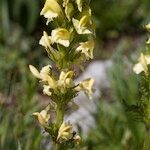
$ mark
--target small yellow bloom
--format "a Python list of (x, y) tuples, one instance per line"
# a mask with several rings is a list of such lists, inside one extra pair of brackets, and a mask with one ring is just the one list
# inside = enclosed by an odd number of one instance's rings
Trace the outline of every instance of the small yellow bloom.
[(70, 21), (74, 11), (74, 8), (72, 4), (70, 3), (68, 3), (65, 8), (65, 12), (66, 16), (68, 19)]
[(78, 49), (75, 50), (80, 51), (82, 52), (80, 53), (83, 53), (85, 55), (86, 59), (90, 59), (89, 58), (93, 59), (93, 55), (94, 45), (94, 41), (90, 40), (92, 41), (88, 41), (83, 43), (84, 42), (80, 43), (80, 46), (76, 48)]
[(67, 123), (63, 122), (59, 129), (57, 139), (61, 144), (63, 141), (67, 141), (72, 138), (72, 128), (73, 128), (71, 124), (69, 123)]
[(33, 113), (34, 116), (37, 116), (39, 122), (42, 126), (46, 127), (48, 124), (50, 118), (50, 114), (48, 113), (50, 109), (50, 105), (48, 105), (45, 109), (40, 112), (41, 113), (37, 112)]
[(43, 35), (40, 40), (39, 43), (41, 45), (45, 47), (46, 48), (51, 48), (50, 44), (51, 46), (51, 37), (47, 35), (48, 34), (44, 31), (43, 30)]
[(74, 84), (72, 79), (74, 74), (73, 71), (70, 71), (66, 72), (62, 71), (59, 77), (58, 84), (60, 86), (69, 87), (67, 88), (72, 87), (74, 86)]
[(78, 34), (92, 34), (92, 33), (88, 28), (89, 24), (91, 24), (91, 23), (90, 19), (88, 15), (85, 15), (79, 20), (73, 18), (73, 20), (72, 18), (73, 24)]
[(46, 22), (47, 26), (49, 22), (52, 21), (53, 21), (53, 19), (58, 17), (59, 16), (63, 15), (63, 14), (62, 10), (60, 6), (57, 2), (56, 0), (46, 0), (44, 7), (40, 13), (40, 15), (43, 15), (46, 19), (47, 17), (47, 24)]
[(52, 41), (56, 43), (58, 43), (66, 47), (69, 47), (70, 43), (69, 39), (70, 41), (70, 33), (67, 29), (63, 28), (58, 28), (54, 30), (52, 30)]
[(51, 67), (52, 66), (48, 65), (42, 68), (40, 72), (33, 66), (31, 65), (29, 65), (30, 70), (35, 77), (40, 79), (44, 82), (48, 82), (47, 83), (51, 88), (55, 88), (56, 84), (54, 79), (49, 75), (51, 71)]
[(149, 65), (150, 63), (150, 55), (144, 55), (142, 52), (141, 55), (139, 59), (139, 63), (138, 63), (134, 65), (133, 70), (136, 74), (139, 74), (144, 71), (147, 75), (148, 69), (147, 65)]
[(90, 78), (85, 80), (84, 80), (80, 83), (79, 84), (76, 88), (77, 91), (84, 91), (84, 92), (90, 99), (93, 97), (91, 97), (93, 93), (94, 89), (93, 88), (94, 83), (94, 79)]
[(43, 80), (44, 82), (45, 80), (49, 74), (51, 70), (51, 65), (48, 65), (44, 67), (43, 66), (40, 72), (34, 67), (35, 66), (29, 65), (29, 68), (32, 73), (35, 77)]

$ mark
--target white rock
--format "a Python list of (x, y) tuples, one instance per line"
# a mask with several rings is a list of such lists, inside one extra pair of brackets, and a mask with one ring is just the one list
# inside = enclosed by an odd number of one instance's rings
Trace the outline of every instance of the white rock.
[(68, 122), (69, 121), (74, 124), (78, 124), (81, 128), (83, 132), (83, 135), (87, 135), (88, 132), (90, 128), (94, 127), (95, 124), (94, 119), (91, 113), (94, 113), (96, 110), (96, 101), (100, 98), (101, 94), (101, 90), (104, 89), (109, 88), (110, 86), (107, 74), (107, 70), (112, 64), (113, 63), (109, 60), (105, 60), (107, 61), (95, 61), (90, 64), (89, 65), (81, 75), (79, 78), (77, 78), (75, 82), (78, 83), (81, 81), (90, 77), (94, 78), (95, 82), (94, 87), (96, 90), (94, 94), (93, 93), (93, 98), (94, 99), (90, 100), (83, 94), (85, 93), (80, 93), (78, 96), (74, 101), (79, 105), (79, 109), (70, 115), (65, 118)]

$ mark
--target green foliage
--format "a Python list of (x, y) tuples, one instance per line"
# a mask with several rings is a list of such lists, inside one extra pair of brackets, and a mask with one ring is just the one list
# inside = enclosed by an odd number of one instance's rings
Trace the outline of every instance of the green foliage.
[(131, 1), (123, 0), (93, 0), (91, 4), (92, 4), (94, 12), (95, 19), (97, 23), (97, 36), (100, 38), (111, 38), (118, 37), (118, 33), (126, 33), (131, 34), (137, 32), (137, 31), (142, 30), (142, 25), (149, 20), (150, 20), (149, 12), (148, 9), (150, 6), (149, 0), (129, 0)]
[(111, 94), (107, 97), (103, 96), (100, 101), (98, 105), (96, 114), (94, 114), (95, 121), (96, 123), (96, 127), (90, 131), (90, 133), (85, 141), (86, 144), (88, 149), (93, 150), (101, 149), (110, 150), (120, 150), (124, 149), (131, 150), (129, 149), (136, 150), (141, 150), (143, 142), (144, 136), (143, 138), (144, 130), (144, 125), (139, 123), (140, 122), (135, 122), (136, 118), (131, 113), (126, 110), (126, 108), (123, 103), (123, 99), (130, 104), (134, 104), (137, 100), (138, 95), (137, 80), (132, 70), (132, 58), (130, 53), (127, 58), (125, 55), (123, 50), (128, 48), (130, 44), (126, 41), (120, 44), (117, 49), (113, 56), (113, 65), (109, 70), (109, 76), (111, 84), (111, 90), (110, 88)]

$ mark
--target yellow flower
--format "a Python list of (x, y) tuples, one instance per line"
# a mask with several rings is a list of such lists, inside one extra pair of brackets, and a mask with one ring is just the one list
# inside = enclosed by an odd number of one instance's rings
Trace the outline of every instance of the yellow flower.
[(47, 17), (47, 24), (46, 22), (47, 26), (49, 22), (52, 21), (53, 21), (53, 19), (58, 17), (59, 16), (63, 15), (63, 14), (62, 10), (60, 6), (57, 2), (56, 0), (46, 0), (44, 7), (40, 13), (40, 15), (43, 15), (46, 19)]
[(76, 48), (78, 49), (75, 50), (80, 51), (82, 52), (80, 53), (83, 53), (85, 55), (86, 59), (90, 59), (89, 58), (93, 59), (93, 55), (94, 45), (94, 41), (91, 40), (91, 41), (84, 42), (80, 43), (80, 46)]
[(70, 33), (67, 29), (63, 28), (58, 28), (54, 30), (52, 30), (52, 40), (53, 42), (58, 43), (66, 47), (68, 47), (70, 44), (70, 40), (69, 42), (70, 38)]
[(80, 83), (79, 84), (76, 88), (77, 91), (84, 91), (84, 92), (89, 98), (89, 99), (93, 98), (91, 97), (92, 95), (94, 90), (93, 87), (94, 83), (94, 79), (90, 78), (85, 80), (84, 80)]
[(42, 68), (40, 72), (33, 66), (31, 65), (29, 65), (30, 70), (35, 77), (40, 79), (44, 82), (48, 82), (47, 83), (51, 88), (55, 88), (56, 84), (55, 85), (55, 80), (49, 75), (51, 71), (51, 67), (52, 66), (48, 65)]
[(43, 35), (40, 40), (39, 43), (41, 45), (45, 47), (46, 48), (51, 48), (50, 44), (51, 46), (51, 37), (47, 35), (48, 34), (44, 31), (43, 30)]
[(65, 8), (65, 12), (66, 16), (68, 19), (70, 21), (74, 11), (74, 8), (72, 4), (70, 3), (68, 3)]
[(49, 109), (50, 111), (50, 105), (48, 105), (45, 109), (40, 112), (41, 113), (37, 112), (33, 113), (34, 116), (37, 116), (37, 118), (40, 124), (45, 127), (47, 126), (50, 118)]
[(147, 75), (148, 69), (147, 65), (149, 65), (150, 63), (150, 55), (144, 55), (142, 52), (139, 59), (139, 63), (135, 64), (133, 68), (133, 71), (137, 74), (139, 74), (144, 71)]
[(57, 140), (58, 141), (61, 143), (64, 141), (69, 141), (67, 140), (71, 139), (73, 134), (72, 133), (72, 128), (73, 128), (71, 124), (69, 123), (67, 123), (63, 122), (59, 129), (58, 133)]
[(92, 34), (92, 33), (88, 28), (89, 24), (91, 24), (91, 22), (88, 15), (85, 15), (79, 20), (73, 18), (73, 20), (72, 18), (73, 24), (78, 34)]
[(72, 79), (74, 74), (73, 71), (70, 71), (66, 72), (62, 71), (59, 77), (58, 84), (60, 86), (69, 87), (67, 88), (72, 87), (74, 86), (74, 84)]
[(82, 4), (83, 0), (76, 0), (77, 6), (79, 11), (81, 12), (82, 10)]

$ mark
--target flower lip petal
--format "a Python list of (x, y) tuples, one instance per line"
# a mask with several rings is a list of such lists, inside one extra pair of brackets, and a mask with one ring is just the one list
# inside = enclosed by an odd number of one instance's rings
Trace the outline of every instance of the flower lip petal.
[(39, 72), (33, 65), (29, 65), (29, 68), (33, 75), (37, 78), (41, 79), (41, 76)]

